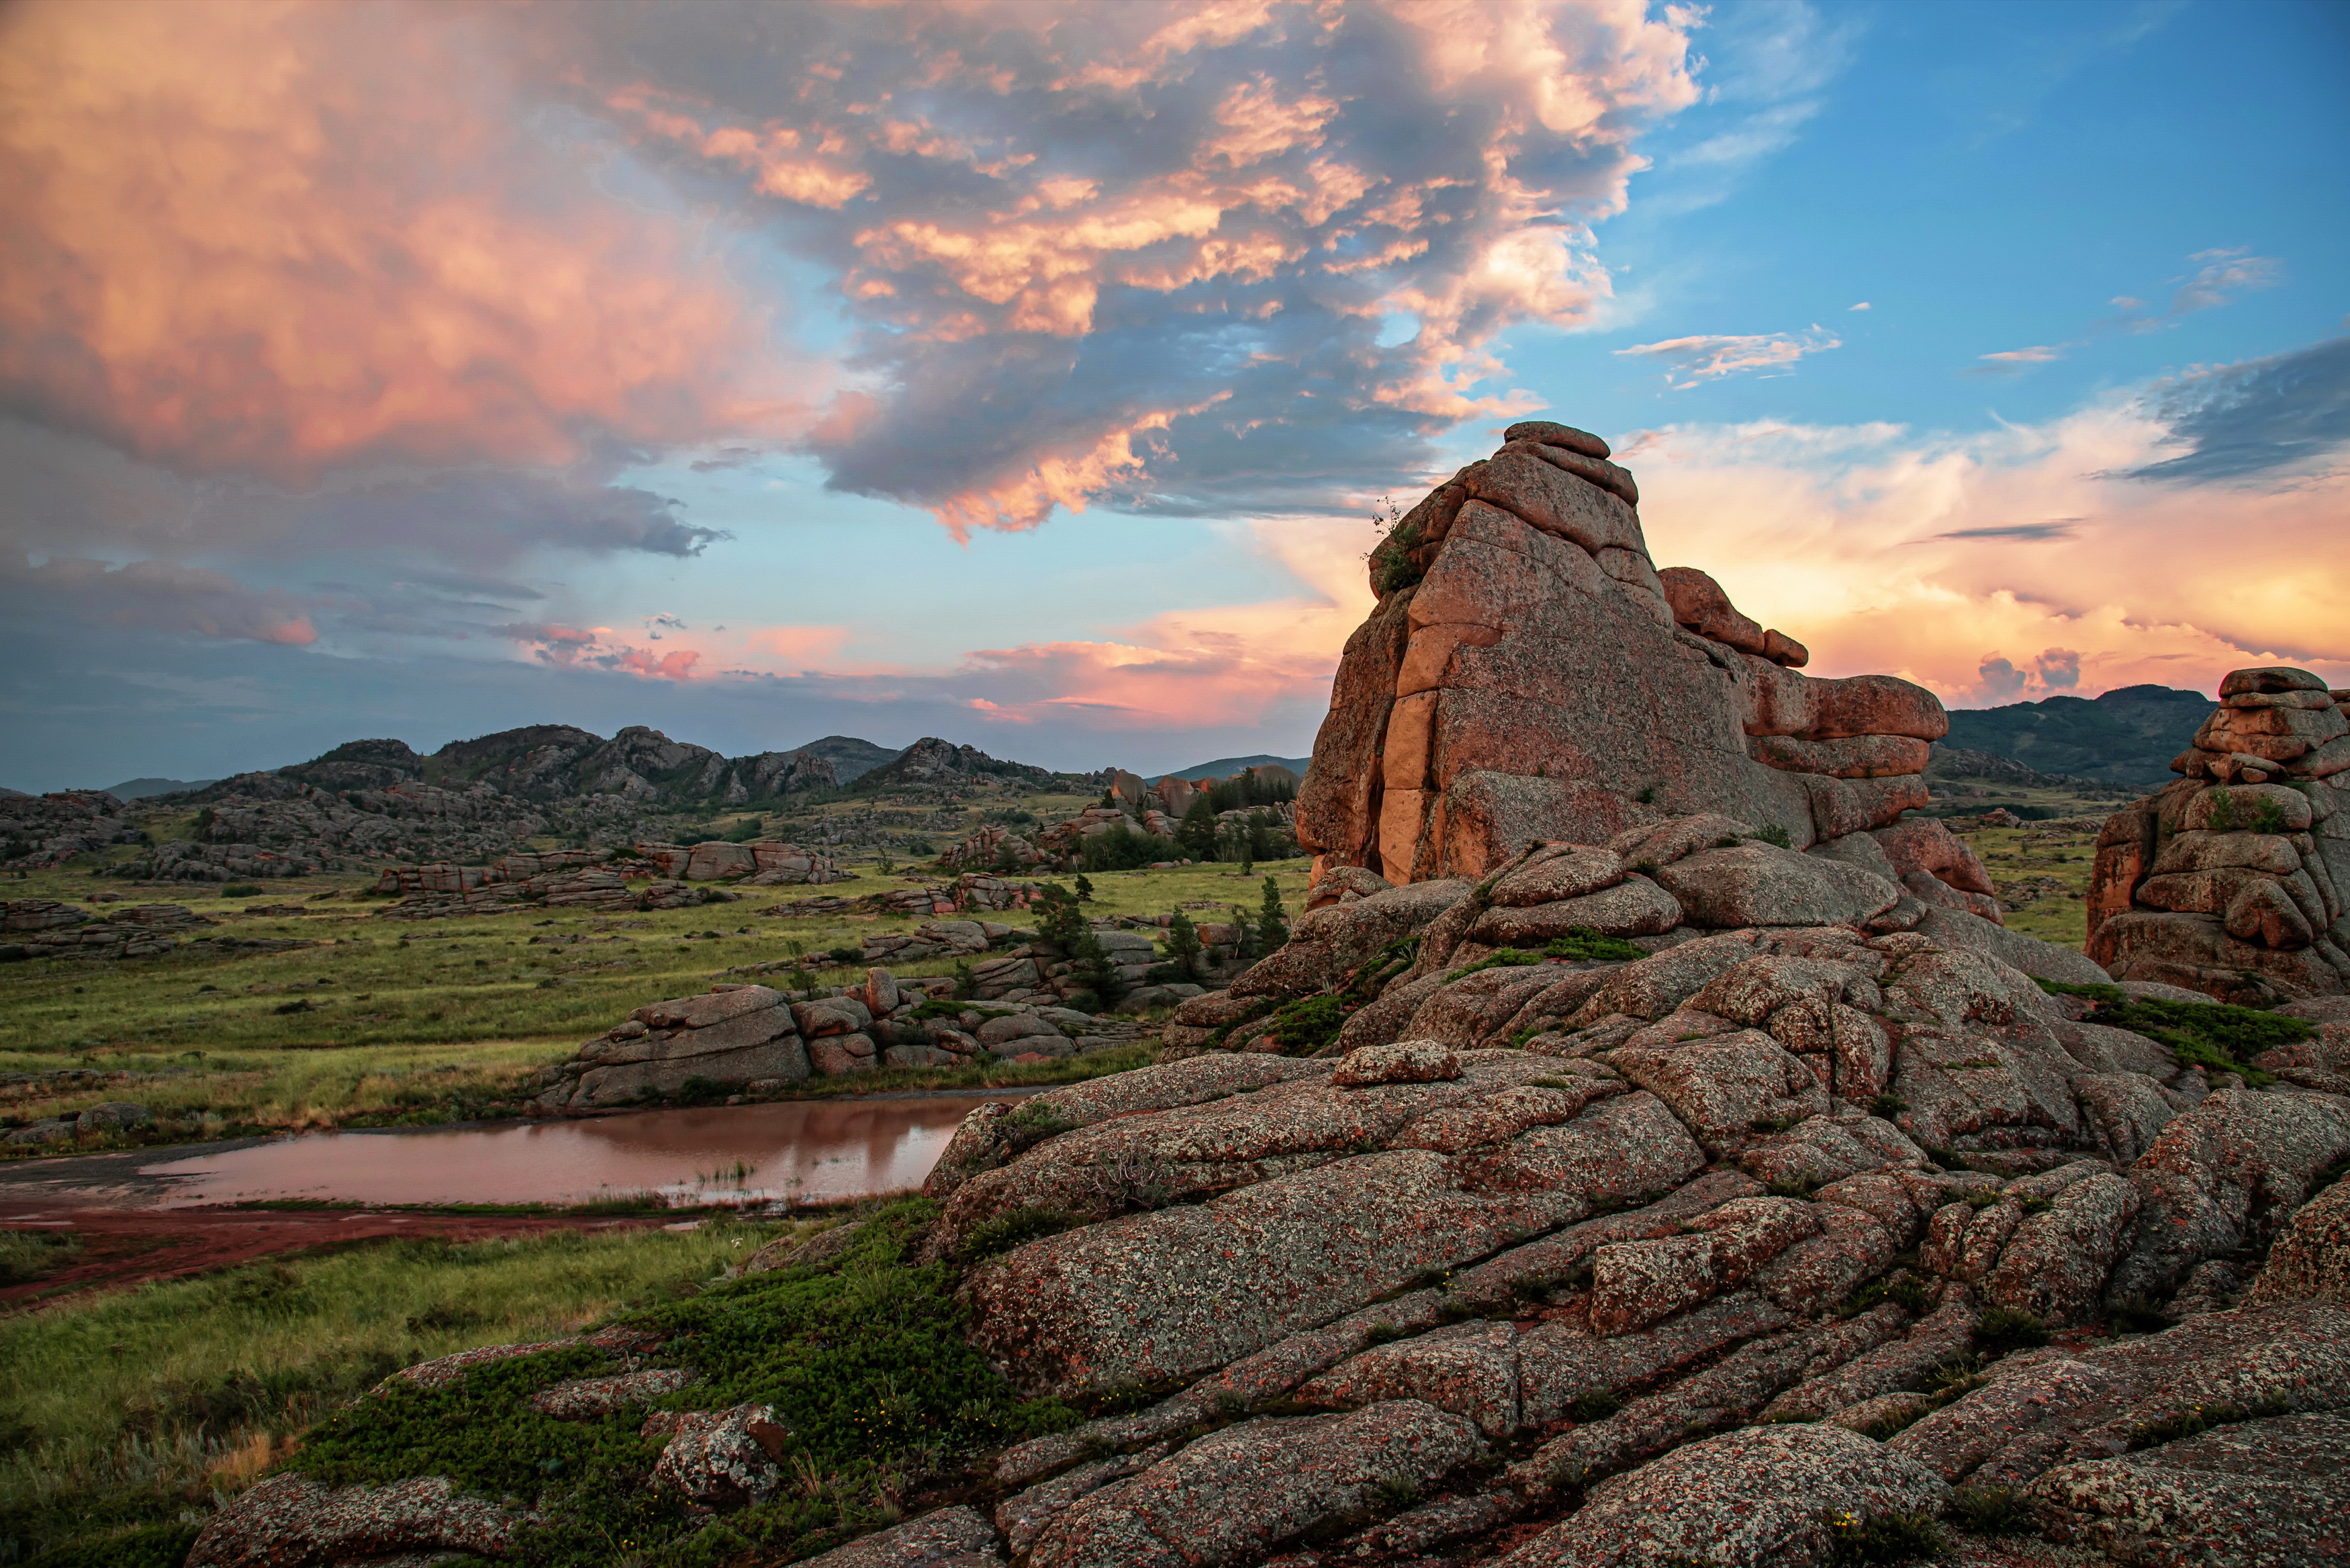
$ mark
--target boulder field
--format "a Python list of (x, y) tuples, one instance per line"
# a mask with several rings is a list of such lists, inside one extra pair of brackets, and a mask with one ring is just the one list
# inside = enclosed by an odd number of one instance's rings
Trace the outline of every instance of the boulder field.
[[(465, 1392), (469, 1420), (577, 1408), (610, 1424), (601, 1487), (660, 1525), (643, 1560), (1055, 1568), (1613, 1568), (1895, 1563), (1960, 1536), (1969, 1563), (2287, 1565), (2350, 1560), (2349, 1006), (2305, 968), (2253, 971), (2309, 995), (2272, 1012), (2220, 1006), (2193, 989), (2210, 964), (2127, 976), (2002, 928), (1981, 864), (1939, 825), (1901, 819), (1943, 715), (1929, 693), (1887, 678), (1811, 680), (1793, 639), (1744, 619), (1701, 574), (1657, 574), (1637, 527), (1637, 487), (1595, 436), (1530, 424), (1408, 514), (1371, 562), (1381, 604), (1348, 648), (1296, 818), (1318, 861), (1309, 908), (1283, 948), (1177, 1011), (1156, 1064), (972, 1110), (941, 1157), (923, 1194), (775, 1258), (784, 1283), (554, 1345), (473, 1352), (401, 1376)], [(538, 1562), (596, 1500), (552, 1482), (473, 1484), (366, 1426), (404, 1407), (405, 1393), (361, 1407), (205, 1527), (193, 1564), (357, 1564), (453, 1553)], [(831, 1395), (806, 1369), (870, 1337), (891, 1379), (858, 1429), (910, 1460), (879, 1509), (814, 1517)], [(631, 1040), (729, 1028), (733, 1009), (780, 1039), (792, 1010), (738, 991), (674, 1004)], [(914, 1310), (890, 1282), (919, 1279), (953, 1303), (921, 1356), (892, 1339)], [(2230, 739), (2230, 769), (2170, 841), (2241, 831), (2208, 819), (2252, 782)], [(928, 1364), (972, 1358), (957, 1412), (916, 1423)], [(2242, 827), (2294, 850), (2270, 885), (2309, 872), (2299, 826)], [(2158, 907), (2159, 817), (2128, 909)], [(802, 1321), (819, 1296), (849, 1316)]]

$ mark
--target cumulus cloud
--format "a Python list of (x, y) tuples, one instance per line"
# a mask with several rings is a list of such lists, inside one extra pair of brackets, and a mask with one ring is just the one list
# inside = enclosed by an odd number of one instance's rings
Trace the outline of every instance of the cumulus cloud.
[[(954, 528), (1023, 528), (1096, 498), (1138, 511), (1317, 510), (1368, 469), (1394, 475), (1428, 461), (1428, 438), (1468, 416), (1504, 411), (1468, 389), (1493, 368), (1485, 345), (1511, 325), (1586, 322), (1609, 289), (1585, 225), (1622, 207), (1640, 130), (1693, 100), (1684, 13), (1651, 18), (1636, 0), (1552, 7), (1519, 1), (1332, 6), (1261, 0), (1204, 5), (1150, 2), (1106, 6), (704, 6), (567, 13), (592, 42), (581, 99), (674, 178), (717, 193), (782, 244), (838, 272), (841, 306), (856, 330), (845, 389), (806, 437), (840, 489), (922, 504)], [(1385, 318), (1402, 313), (1419, 324), (1409, 341), (1381, 344)], [(776, 59), (818, 62), (818, 69), (776, 72)]]
[(66, 614), (86, 625), (302, 647), (318, 639), (308, 607), (286, 594), (250, 588), (222, 573), (150, 558), (118, 565), (88, 558), (56, 557), (36, 564), (26, 556), (0, 556), (0, 602), (21, 613)]
[(180, 472), (252, 474), (305, 486), (333, 469), (373, 462), (570, 462), (599, 434), (648, 442), (706, 441), (735, 429), (776, 429), (784, 400), (763, 313), (701, 249), (690, 223), (598, 190), (591, 161), (546, 127), (525, 124), (504, 36), (522, 20), (457, 7), (193, 5), (130, 1), (98, 8), (35, 0), (0, 17), (0, 400), (47, 423), (78, 428)]
[(1782, 373), (1807, 355), (1841, 348), (1840, 340), (1814, 325), (1804, 334), (1725, 335), (1683, 337), (1616, 350), (1618, 355), (1641, 356), (1661, 359), (1672, 367), (1666, 378), (1674, 389), (1684, 389), (1723, 376), (1756, 371)]

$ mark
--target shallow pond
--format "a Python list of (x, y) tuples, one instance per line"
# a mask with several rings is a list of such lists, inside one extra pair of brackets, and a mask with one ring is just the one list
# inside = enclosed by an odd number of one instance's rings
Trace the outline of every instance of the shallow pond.
[(377, 1204), (570, 1203), (656, 1192), (672, 1202), (827, 1201), (914, 1189), (927, 1177), (961, 1119), (984, 1099), (1015, 1100), (1020, 1090), (970, 1096), (785, 1102), (754, 1106), (647, 1111), (598, 1118), (501, 1127), (320, 1134), (141, 1168), (141, 1173), (172, 1179), (173, 1190), (163, 1206), (305, 1199)]

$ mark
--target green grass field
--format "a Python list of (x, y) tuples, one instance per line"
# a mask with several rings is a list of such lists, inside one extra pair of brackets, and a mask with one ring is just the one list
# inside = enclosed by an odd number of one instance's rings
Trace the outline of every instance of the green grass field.
[[(0, 965), (0, 1074), (91, 1068), (136, 1079), (7, 1091), (0, 1113), (19, 1123), (127, 1098), (155, 1109), (160, 1141), (214, 1137), (237, 1129), (319, 1127), (512, 1115), (531, 1075), (650, 1002), (698, 992), (758, 965), (788, 962), (797, 943), (822, 984), (860, 981), (864, 970), (823, 956), (883, 929), (911, 929), (913, 919), (878, 917), (779, 918), (758, 911), (818, 893), (853, 898), (910, 884), (866, 863), (850, 880), (816, 888), (749, 888), (737, 902), (646, 913), (593, 914), (531, 909), (425, 922), (377, 919), (386, 902), (369, 898), (306, 902), (321, 892), (363, 890), (373, 879), (356, 875), (286, 879), (255, 898), (222, 898), (213, 885), (133, 888), (68, 867), (0, 884), (8, 897), (47, 897), (82, 904), (103, 889), (140, 901), (181, 903), (220, 922), (219, 935), (310, 940), (321, 945), (276, 953), (240, 953), (185, 943), (171, 956), (109, 962), (57, 960)], [(1091, 875), (1096, 913), (1157, 915), (1182, 907), (1204, 920), (1238, 905), (1255, 911), (1265, 875), (1275, 876), (1293, 919), (1302, 907), (1307, 860), (1263, 865), (1245, 879), (1230, 865)], [(810, 1096), (967, 1084), (1001, 1086), (1055, 1082), (1137, 1064), (1148, 1056), (1123, 1050), (1048, 1064), (890, 1071), (802, 1085)], [(249, 908), (296, 901), (317, 914), (254, 917)], [(951, 972), (941, 959), (901, 967), (910, 975)], [(788, 985), (788, 971), (748, 977)], [(9, 1158), (42, 1151), (0, 1146)], [(951, 880), (933, 871), (913, 880)]]
[(389, 1241), (335, 1254), (263, 1262), (200, 1279), (158, 1282), (0, 1320), (0, 1561), (16, 1562), (71, 1540), (107, 1536), (131, 1526), (198, 1521), (286, 1452), (294, 1436), (398, 1368), (473, 1346), (560, 1337), (620, 1309), (682, 1298), (792, 1227), (715, 1219), (691, 1231), (622, 1227), (484, 1242)]

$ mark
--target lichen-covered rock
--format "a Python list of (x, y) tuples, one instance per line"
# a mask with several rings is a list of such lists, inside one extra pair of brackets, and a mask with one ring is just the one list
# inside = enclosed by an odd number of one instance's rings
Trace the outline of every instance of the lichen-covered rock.
[(313, 1565), (362, 1563), (415, 1553), (421, 1559), (446, 1554), (495, 1557), (504, 1554), (517, 1531), (536, 1521), (536, 1516), (487, 1499), (460, 1495), (445, 1478), (421, 1478), (378, 1487), (327, 1487), (296, 1471), (267, 1477), (207, 1521), (186, 1559), (192, 1568), (309, 1568)]
[(2248, 1568), (2294, 1568), (2350, 1560), (2350, 1418), (2330, 1414), (2303, 1414), (2228, 1425), (2137, 1453), (2068, 1464), (2046, 1473), (2030, 1489), (2031, 1508), (2058, 1538), (2101, 1548), (2112, 1560), (2161, 1568), (2222, 1563)]
[(2071, 1325), (2096, 1316), (2105, 1282), (2142, 1203), (2138, 1189), (2118, 1175), (2098, 1175), (2073, 1185), (2054, 1199), (2048, 1210), (2023, 1218), (1985, 1283), (1985, 1295), (1995, 1304), (2036, 1316), (2052, 1324)]
[(2249, 1307), (2280, 1305), (2295, 1302), (2320, 1302), (2350, 1308), (2350, 1180), (2336, 1180), (2297, 1210), (2272, 1249), (2259, 1276), (2244, 1301)]
[(1128, 1480), (1102, 1489), (1066, 1510), (1041, 1532), (1027, 1559), (1034, 1568), (1207, 1568), (1254, 1560), (1274, 1546), (1379, 1499), (1383, 1488), (1423, 1489), (1482, 1450), (1482, 1442), (1471, 1422), (1418, 1401), (1397, 1399), (1341, 1415), (1250, 1421), (1216, 1432)]
[(1948, 1488), (1931, 1471), (1857, 1434), (1830, 1426), (1785, 1425), (1753, 1428), (1698, 1441), (1595, 1490), (1582, 1510), (1499, 1561), (1507, 1568), (1647, 1568), (1670, 1562), (1700, 1562), (1726, 1568), (1779, 1568), (1830, 1562), (1866, 1521), (1888, 1514), (1936, 1514), (1948, 1500)]
[(800, 1568), (1000, 1568), (1004, 1560), (995, 1533), (984, 1518), (969, 1507), (955, 1505), (897, 1524), (804, 1562)]
[(693, 1501), (723, 1507), (763, 1501), (780, 1481), (779, 1463), (793, 1436), (766, 1404), (748, 1404), (714, 1411), (657, 1412), (644, 1422), (644, 1437), (665, 1436), (667, 1439), (651, 1475), (655, 1485), (671, 1488)]
[(2127, 1251), (2113, 1272), (2110, 1294), (2168, 1293), (2197, 1262), (2266, 1236), (2301, 1204), (2314, 1174), (2350, 1153), (2350, 1102), (2322, 1095), (2281, 1095), (2230, 1090), (2215, 1094), (2168, 1125), (2128, 1172), (2143, 1200)]

